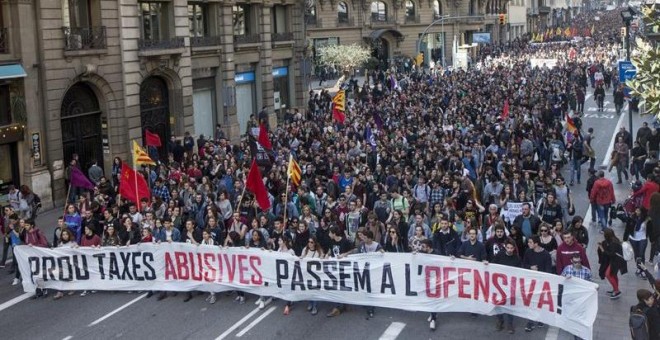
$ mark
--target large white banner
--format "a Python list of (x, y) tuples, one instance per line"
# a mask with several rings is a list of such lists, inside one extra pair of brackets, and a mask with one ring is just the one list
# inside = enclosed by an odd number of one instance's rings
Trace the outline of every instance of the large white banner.
[(15, 249), (25, 292), (35, 291), (36, 286), (61, 290), (104, 290), (213, 291), (240, 290), (259, 295), (276, 297), (291, 301), (312, 300), (393, 308), (413, 311), (440, 312), (467, 312), (488, 315), (506, 313), (560, 327), (585, 339), (592, 339), (592, 326), (598, 310), (597, 285), (590, 282), (522, 269), (425, 254), (379, 253), (353, 255), (342, 259), (302, 259), (286, 254), (255, 249), (196, 246), (183, 243), (169, 244), (146, 244), (117, 248), (97, 248), (53, 249), (19, 246)]

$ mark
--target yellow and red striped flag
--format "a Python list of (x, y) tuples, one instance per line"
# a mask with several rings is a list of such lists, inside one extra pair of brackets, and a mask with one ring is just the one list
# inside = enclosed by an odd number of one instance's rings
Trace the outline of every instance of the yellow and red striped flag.
[(156, 165), (156, 164), (149, 156), (138, 144), (134, 139), (133, 141), (132, 147), (133, 155), (133, 159), (135, 164), (138, 165), (144, 165), (142, 164), (151, 165)]
[(290, 156), (287, 174), (294, 186), (299, 187), (301, 182), (302, 177), (302, 173), (301, 169), (298, 164), (293, 157), (294, 156), (290, 154)]

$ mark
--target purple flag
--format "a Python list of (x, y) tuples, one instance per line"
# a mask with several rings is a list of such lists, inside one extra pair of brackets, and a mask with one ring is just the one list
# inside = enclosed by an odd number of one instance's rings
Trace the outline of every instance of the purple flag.
[(95, 187), (93, 183), (81, 172), (81, 170), (74, 166), (75, 167), (71, 167), (70, 182), (71, 186), (76, 187), (78, 187), (86, 189), (92, 189)]
[(383, 121), (381, 117), (378, 112), (374, 112), (373, 115), (374, 121), (379, 130), (383, 128)]

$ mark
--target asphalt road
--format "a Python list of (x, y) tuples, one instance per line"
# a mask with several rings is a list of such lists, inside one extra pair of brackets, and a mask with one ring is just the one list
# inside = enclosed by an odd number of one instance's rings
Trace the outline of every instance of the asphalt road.
[[(53, 302), (52, 298), (33, 300), (18, 286), (11, 286), (12, 276), (5, 270), (0, 271), (0, 328), (5, 339), (144, 339), (319, 339), (493, 339), (573, 339), (569, 334), (554, 328), (537, 329), (530, 333), (524, 333), (524, 320), (516, 318), (515, 323), (517, 332), (513, 335), (495, 331), (495, 318), (486, 316), (472, 317), (463, 313), (439, 314), (437, 330), (433, 333), (428, 329), (427, 314), (401, 311), (394, 309), (377, 309), (374, 318), (368, 320), (364, 307), (354, 306), (338, 317), (326, 319), (325, 314), (333, 307), (330, 303), (320, 303), (318, 316), (310, 315), (304, 303), (295, 303), (289, 316), (283, 315), (284, 302), (276, 301), (259, 310), (255, 306), (256, 297), (248, 295), (248, 302), (240, 306), (226, 293), (218, 294), (218, 300), (213, 306), (204, 301), (206, 295), (196, 295), (192, 301), (184, 303), (185, 293), (158, 302), (154, 297), (147, 299), (146, 294), (101, 292), (81, 297), (78, 293)], [(631, 274), (621, 277), (623, 296), (619, 301), (611, 301), (605, 296), (604, 289), (600, 289), (599, 311), (594, 339), (629, 339), (627, 327), (628, 307), (635, 303), (634, 291), (638, 288), (645, 288), (646, 284)], [(627, 126), (627, 118), (621, 119), (613, 112), (596, 113), (594, 101), (589, 97), (587, 101), (587, 115), (583, 120), (583, 128), (593, 127), (595, 131), (595, 146), (598, 159), (597, 165), (601, 164), (614, 134), (621, 122)], [(582, 184), (572, 187), (577, 213), (585, 217), (588, 207), (588, 199), (584, 189), (587, 177), (586, 166), (582, 166)], [(55, 221), (62, 212), (58, 209), (40, 214), (37, 223), (50, 239)], [(594, 270), (597, 262), (593, 246), (602, 238), (595, 228), (590, 228), (591, 237), (590, 258)], [(627, 193), (627, 185), (614, 185), (620, 201)], [(635, 116), (635, 131), (641, 124), (643, 118)], [(621, 237), (622, 228), (615, 223), (615, 229)], [(606, 283), (596, 278), (595, 282), (609, 287)], [(606, 109), (614, 109), (610, 102)]]

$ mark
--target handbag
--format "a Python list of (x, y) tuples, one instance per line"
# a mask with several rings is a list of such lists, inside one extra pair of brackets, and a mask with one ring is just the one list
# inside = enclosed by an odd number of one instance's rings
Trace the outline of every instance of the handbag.
[(623, 258), (625, 261), (629, 261), (633, 259), (634, 257), (634, 252), (632, 246), (629, 241), (625, 241), (621, 243), (622, 247)]
[(571, 204), (568, 210), (568, 212), (569, 216), (573, 216), (575, 213), (575, 209), (574, 205)]

